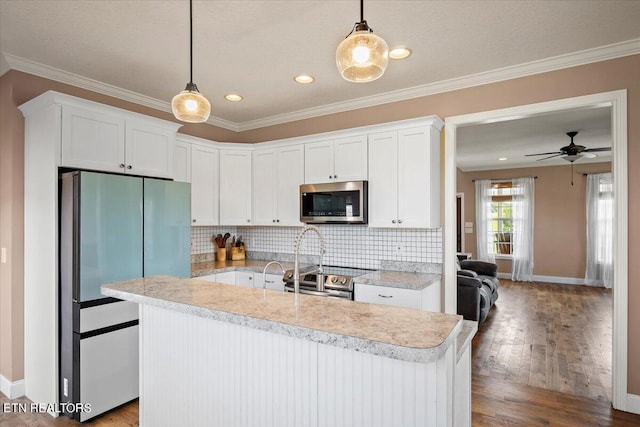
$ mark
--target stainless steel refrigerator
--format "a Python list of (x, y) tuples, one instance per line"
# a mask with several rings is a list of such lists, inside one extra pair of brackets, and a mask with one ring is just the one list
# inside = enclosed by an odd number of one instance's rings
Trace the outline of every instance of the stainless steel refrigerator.
[(60, 209), (60, 374), (59, 393), (62, 411), (79, 421), (84, 421), (138, 397), (138, 304), (102, 296), (100, 286), (106, 283), (161, 274), (190, 278), (190, 184), (163, 180), (80, 171), (61, 174)]

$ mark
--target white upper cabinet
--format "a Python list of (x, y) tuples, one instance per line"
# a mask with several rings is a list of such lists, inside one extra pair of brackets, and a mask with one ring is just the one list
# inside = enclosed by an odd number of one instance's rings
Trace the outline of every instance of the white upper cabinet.
[(251, 151), (247, 150), (223, 149), (220, 152), (220, 225), (251, 225)]
[(299, 221), (299, 185), (303, 183), (304, 175), (304, 153), (302, 144), (270, 149), (260, 149), (253, 152), (252, 175), (253, 182), (252, 189), (253, 199), (252, 203), (253, 225), (278, 225), (295, 226), (302, 225)]
[(156, 177), (173, 178), (174, 158), (175, 130), (169, 130), (162, 128), (137, 120), (133, 120), (127, 119), (125, 125), (126, 132), (125, 145), (125, 157), (127, 173), (131, 173), (137, 175)]
[(197, 226), (210, 226), (219, 224), (219, 150), (205, 145), (191, 144), (191, 203), (192, 225)]
[(181, 182), (191, 182), (191, 144), (188, 142), (181, 141), (179, 136), (176, 136), (176, 141), (174, 151), (174, 180)]
[(440, 148), (439, 129), (433, 126), (422, 126), (414, 128), (371, 134), (369, 140), (369, 226), (374, 227), (435, 228), (440, 226)]
[(276, 218), (276, 225), (295, 226), (302, 225), (300, 218), (299, 185), (303, 184), (304, 176), (304, 151), (301, 145), (284, 147), (277, 150), (276, 184), (277, 215)]
[(358, 136), (348, 137), (322, 141), (305, 144), (304, 163), (304, 178), (306, 184), (315, 183), (367, 180), (367, 135), (359, 135)]
[(253, 225), (275, 225), (277, 213), (276, 186), (276, 151), (272, 149), (258, 150), (253, 152), (252, 167), (252, 207)]
[(122, 117), (63, 105), (62, 114), (62, 139), (61, 162), (62, 166), (104, 171), (125, 173), (125, 121)]
[(73, 97), (57, 94), (56, 99), (61, 100), (62, 110), (61, 166), (68, 167), (155, 177), (173, 178), (175, 134), (180, 125), (103, 105)]

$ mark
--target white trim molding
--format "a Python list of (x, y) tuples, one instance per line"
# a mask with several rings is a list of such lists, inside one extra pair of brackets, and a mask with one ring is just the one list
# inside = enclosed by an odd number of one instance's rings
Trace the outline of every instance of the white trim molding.
[[(561, 69), (628, 56), (640, 53), (640, 38), (621, 42), (525, 63), (479, 73), (349, 100), (237, 123), (217, 117), (211, 116), (207, 123), (232, 131), (239, 132), (337, 113), (442, 93)], [(4, 52), (4, 57), (9, 68), (57, 81), (171, 113), (170, 103), (92, 79), (9, 54)]]
[(615, 275), (613, 287), (613, 322), (612, 403), (614, 408), (624, 411), (628, 410), (629, 395), (627, 391), (628, 359), (628, 308), (627, 304), (628, 292), (628, 207), (627, 122), (627, 89), (520, 106), (445, 118), (444, 177), (443, 197), (445, 214), (444, 235), (444, 306), (447, 313), (456, 313), (456, 305), (455, 242), (456, 150), (456, 135), (458, 127), (527, 117), (570, 109), (598, 106), (611, 106), (613, 170), (615, 201), (614, 208), (615, 223), (614, 238), (614, 267)]
[[(558, 276), (532, 275), (532, 282), (554, 283), (572, 285), (580, 285), (598, 287), (604, 287), (602, 283), (597, 281), (587, 280), (583, 278), (579, 278)], [(511, 273), (498, 273), (497, 276), (498, 278), (511, 280)]]
[(627, 394), (627, 411), (636, 414), (640, 414), (640, 395), (631, 394)]
[(0, 373), (0, 392), (2, 393), (10, 399), (14, 399), (25, 395), (25, 384), (24, 380), (20, 380), (12, 382), (2, 375)]

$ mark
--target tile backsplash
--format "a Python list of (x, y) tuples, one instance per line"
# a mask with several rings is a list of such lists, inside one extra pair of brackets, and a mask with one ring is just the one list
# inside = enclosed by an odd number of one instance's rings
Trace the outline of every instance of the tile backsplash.
[[(355, 225), (320, 225), (320, 230), (326, 241), (324, 264), (371, 269), (381, 269), (381, 261), (442, 264), (442, 229), (381, 229)], [(215, 252), (215, 245), (212, 241), (212, 236), (228, 232), (232, 235), (241, 235), (248, 251), (288, 254), (293, 254), (293, 245), (295, 237), (302, 227), (234, 227), (217, 226), (213, 227), (192, 227), (191, 241), (192, 247), (191, 251), (192, 255)], [(319, 238), (313, 233), (307, 233), (302, 243), (300, 253), (304, 255), (315, 255), (319, 253)]]

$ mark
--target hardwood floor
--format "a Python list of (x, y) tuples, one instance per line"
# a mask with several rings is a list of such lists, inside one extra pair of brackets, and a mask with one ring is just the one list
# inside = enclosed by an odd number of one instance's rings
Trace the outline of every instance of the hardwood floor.
[[(623, 427), (640, 426), (640, 416), (613, 410), (607, 397), (610, 388), (611, 344), (611, 293), (603, 289), (551, 284), (523, 284), (502, 280), (499, 300), (473, 341), (472, 418), (474, 427), (515, 426), (572, 426), (576, 427), (595, 426)], [(80, 424), (65, 417), (54, 419), (47, 414), (4, 413), (0, 411), (0, 426), (5, 427), (38, 427), (79, 426)], [(103, 426), (138, 426), (138, 402), (134, 401), (85, 424), (98, 427)], [(0, 409), (7, 403), (30, 402), (23, 398), (10, 401), (0, 393)]]
[(499, 299), (473, 341), (473, 372), (478, 376), (486, 376), (511, 382), (596, 399), (603, 402), (611, 402), (612, 329), (612, 290), (593, 287), (543, 283), (514, 282), (507, 280), (501, 280)]

